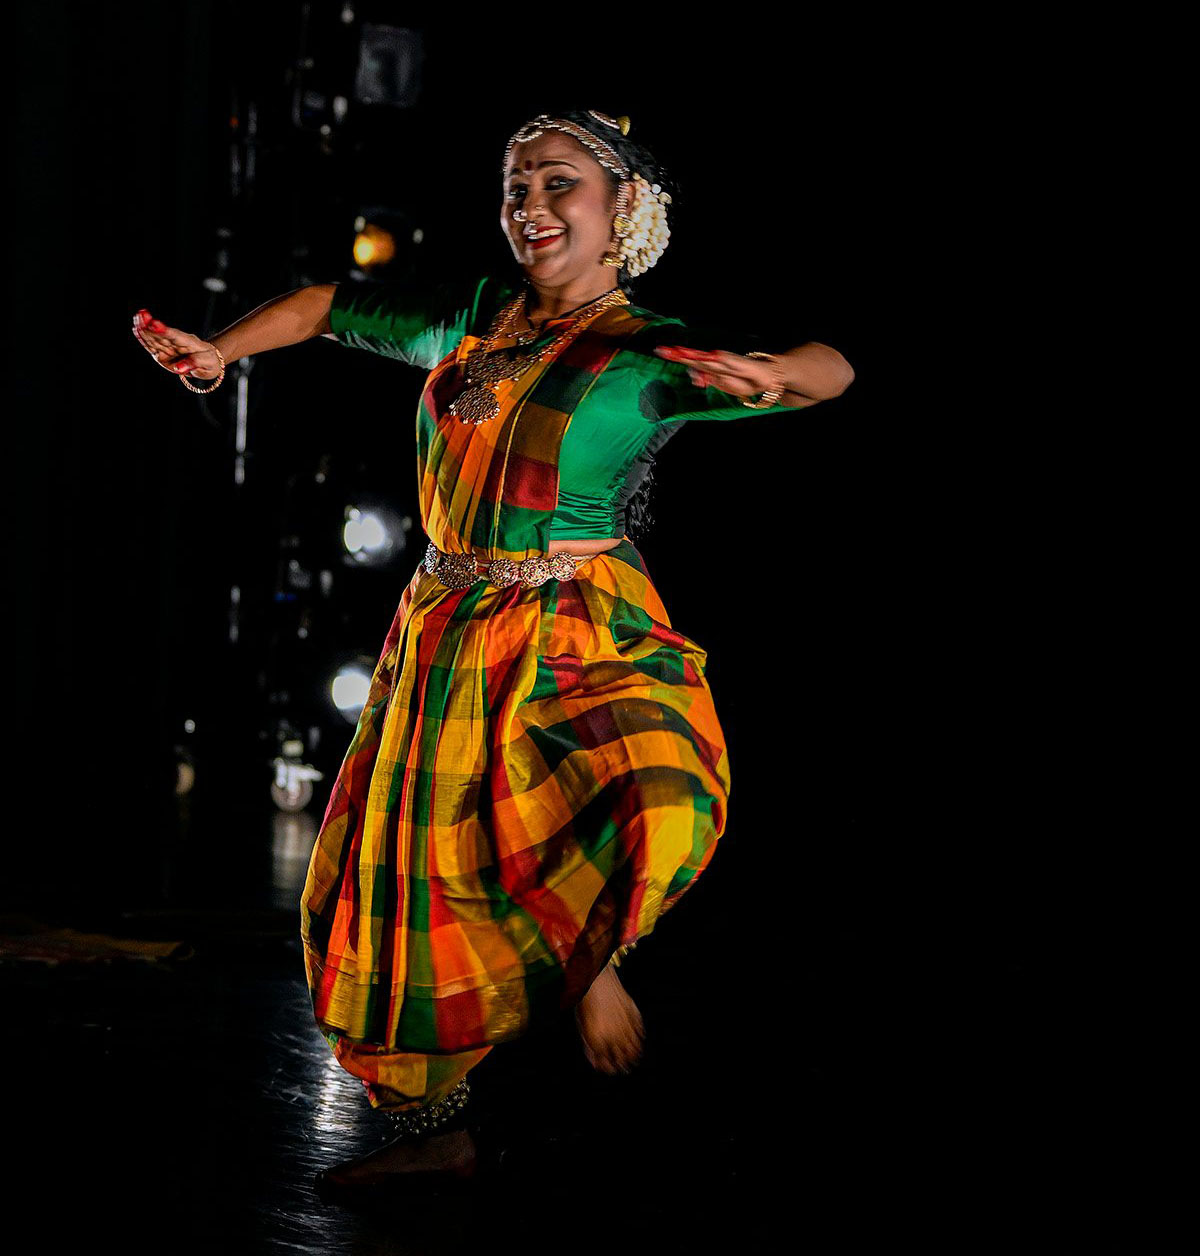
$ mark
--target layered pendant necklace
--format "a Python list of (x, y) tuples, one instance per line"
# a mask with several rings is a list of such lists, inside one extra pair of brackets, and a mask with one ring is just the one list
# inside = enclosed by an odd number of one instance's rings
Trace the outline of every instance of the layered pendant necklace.
[[(499, 390), (503, 383), (516, 381), (535, 364), (555, 357), (597, 317), (612, 306), (628, 304), (629, 299), (620, 288), (615, 288), (577, 310), (574, 320), (552, 342), (533, 353), (515, 354), (510, 350), (496, 350), (496, 342), (510, 334), (510, 329), (524, 306), (526, 297), (523, 292), (496, 315), (483, 341), (467, 354), (464, 370), (465, 388), (449, 406), (449, 413), (463, 422), (478, 425), (496, 418), (500, 412)], [(535, 329), (515, 335), (518, 344), (527, 345), (539, 335)]]

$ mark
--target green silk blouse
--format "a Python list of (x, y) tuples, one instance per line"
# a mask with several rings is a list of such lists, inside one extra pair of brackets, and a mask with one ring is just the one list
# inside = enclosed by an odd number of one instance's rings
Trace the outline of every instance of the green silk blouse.
[[(781, 404), (757, 410), (746, 407), (740, 398), (713, 387), (699, 388), (692, 384), (684, 365), (654, 355), (656, 345), (687, 343), (686, 326), (681, 319), (657, 315), (631, 303), (627, 310), (647, 323), (626, 341), (574, 410), (562, 440), (558, 462), (558, 502), (549, 530), (550, 540), (615, 538), (625, 534), (627, 504), (648, 472), (659, 449), (689, 420), (726, 420), (793, 409)], [(338, 283), (330, 311), (331, 332), (340, 343), (384, 355), (430, 371), (459, 345), (465, 335), (484, 336), (495, 314), (518, 293), (518, 285), (486, 276), (468, 283), (449, 283), (418, 291), (362, 279)], [(547, 322), (532, 347), (541, 347), (562, 331), (567, 318)]]

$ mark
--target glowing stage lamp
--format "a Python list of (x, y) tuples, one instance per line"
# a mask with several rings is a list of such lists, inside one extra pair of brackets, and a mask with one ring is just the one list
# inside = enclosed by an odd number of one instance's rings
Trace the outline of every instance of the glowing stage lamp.
[(346, 507), (342, 535), (342, 541), (347, 557), (346, 561), (351, 565), (382, 567), (395, 560), (405, 548), (407, 530), (412, 527), (411, 519), (400, 517), (385, 505), (360, 503)]
[(356, 723), (368, 696), (372, 674), (359, 664), (347, 664), (339, 668), (335, 674), (330, 687), (331, 694), (334, 704), (345, 718), (352, 723)]
[(347, 510), (347, 519), (343, 529), (343, 541), (347, 551), (352, 554), (376, 555), (389, 545), (389, 534), (385, 524), (378, 514), (352, 507)]
[(363, 222), (360, 218), (353, 248), (353, 254), (356, 264), (365, 271), (374, 267), (383, 266), (394, 259), (396, 252), (396, 244), (393, 235), (388, 231), (373, 224)]

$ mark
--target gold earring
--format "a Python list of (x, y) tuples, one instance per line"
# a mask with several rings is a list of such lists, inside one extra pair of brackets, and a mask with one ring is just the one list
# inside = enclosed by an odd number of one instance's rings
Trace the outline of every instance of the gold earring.
[(616, 203), (616, 212), (613, 222), (613, 234), (608, 250), (601, 259), (605, 266), (621, 267), (625, 262), (621, 250), (623, 241), (630, 231), (633, 224), (627, 213), (629, 183), (622, 181)]

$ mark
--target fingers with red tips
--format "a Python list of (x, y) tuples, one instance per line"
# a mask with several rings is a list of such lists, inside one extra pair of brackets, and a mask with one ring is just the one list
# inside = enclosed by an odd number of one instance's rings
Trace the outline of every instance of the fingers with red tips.
[(714, 360), (721, 355), (715, 351), (704, 351), (682, 346), (659, 346), (653, 351), (660, 356), (672, 360), (692, 361), (697, 360)]

